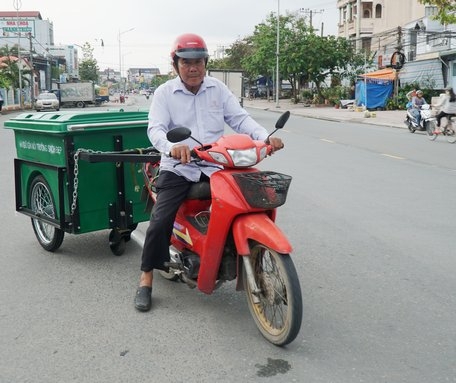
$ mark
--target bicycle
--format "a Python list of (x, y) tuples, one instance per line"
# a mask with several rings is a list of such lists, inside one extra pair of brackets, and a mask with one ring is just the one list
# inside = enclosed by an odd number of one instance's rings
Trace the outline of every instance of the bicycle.
[(447, 121), (447, 122), (445, 126), (443, 126), (443, 130), (441, 130), (437, 131), (437, 127), (435, 123), (427, 125), (426, 130), (428, 137), (432, 142), (436, 139), (438, 135), (442, 135), (447, 136), (447, 141), (450, 143), (455, 143), (456, 141), (456, 132), (454, 126), (453, 128), (453, 124), (452, 117), (456, 116), (454, 115), (450, 115), (446, 117)]

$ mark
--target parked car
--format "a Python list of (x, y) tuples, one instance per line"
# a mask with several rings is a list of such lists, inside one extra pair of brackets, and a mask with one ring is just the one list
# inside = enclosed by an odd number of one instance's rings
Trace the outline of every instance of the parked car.
[(287, 81), (285, 82), (284, 80), (281, 85), (281, 90), (280, 97), (283, 98), (291, 98), (292, 96), (292, 85)]
[(59, 101), (57, 97), (54, 93), (53, 93), (46, 92), (39, 94), (36, 100), (35, 101), (35, 109), (36, 111), (40, 111), (46, 109), (53, 109), (57, 111), (59, 111), (60, 107), (60, 105)]

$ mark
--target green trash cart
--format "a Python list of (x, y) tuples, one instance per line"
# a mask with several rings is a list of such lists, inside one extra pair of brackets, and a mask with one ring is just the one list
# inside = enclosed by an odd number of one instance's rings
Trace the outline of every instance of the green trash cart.
[(143, 184), (139, 162), (159, 162), (160, 154), (151, 147), (147, 135), (147, 111), (127, 112), (110, 110), (91, 112), (69, 112), (23, 113), (5, 123), (5, 128), (14, 130), (17, 156), (14, 160), (15, 176), (16, 211), (31, 217), (33, 229), (41, 246), (48, 251), (56, 251), (62, 243), (65, 233), (81, 234), (104, 229), (111, 229), (109, 236), (109, 244), (113, 253), (117, 255), (122, 254), (133, 230), (137, 227), (138, 223), (149, 220), (149, 215), (142, 198)]

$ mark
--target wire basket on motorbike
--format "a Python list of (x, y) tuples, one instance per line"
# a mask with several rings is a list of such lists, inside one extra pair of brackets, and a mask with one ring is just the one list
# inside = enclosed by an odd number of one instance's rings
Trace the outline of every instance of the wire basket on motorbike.
[(246, 172), (234, 174), (233, 175), (243, 194), (248, 204), (252, 207), (266, 209), (279, 207), (285, 203), (288, 191), (292, 178), (291, 176), (271, 171), (263, 171), (259, 172)]

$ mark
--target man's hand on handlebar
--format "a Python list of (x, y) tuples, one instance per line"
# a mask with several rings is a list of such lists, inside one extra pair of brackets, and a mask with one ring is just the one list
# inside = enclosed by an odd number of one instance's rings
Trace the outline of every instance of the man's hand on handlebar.
[(272, 149), (273, 149), (271, 154), (278, 150), (283, 149), (284, 147), (284, 145), (281, 139), (277, 137), (269, 137), (269, 143), (272, 147)]
[(190, 163), (191, 159), (191, 155), (189, 146), (187, 145), (181, 144), (177, 144), (171, 147), (170, 156), (177, 160), (180, 160), (181, 163), (184, 164)]

